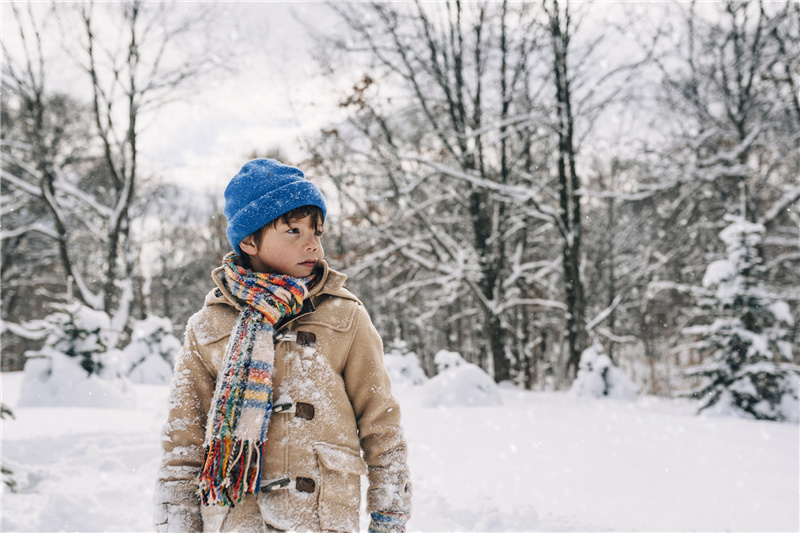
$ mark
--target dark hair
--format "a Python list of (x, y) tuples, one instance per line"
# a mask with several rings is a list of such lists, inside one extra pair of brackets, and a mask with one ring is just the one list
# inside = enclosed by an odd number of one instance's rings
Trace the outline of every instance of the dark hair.
[[(275, 229), (279, 221), (289, 226), (293, 221), (305, 218), (307, 216), (311, 216), (311, 222), (315, 231), (319, 231), (324, 226), (324, 215), (321, 209), (315, 205), (304, 205), (291, 210), (274, 219), (251, 234), (255, 246), (258, 250), (264, 231), (268, 228)], [(248, 254), (244, 251), (242, 259), (246, 262), (246, 266), (251, 267)]]

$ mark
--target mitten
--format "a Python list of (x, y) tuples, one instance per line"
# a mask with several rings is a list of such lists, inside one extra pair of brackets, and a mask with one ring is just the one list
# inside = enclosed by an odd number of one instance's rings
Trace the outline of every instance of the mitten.
[(371, 513), (371, 521), (368, 529), (369, 533), (404, 533), (406, 530), (406, 522), (410, 519), (408, 515), (400, 512), (386, 511), (375, 511)]

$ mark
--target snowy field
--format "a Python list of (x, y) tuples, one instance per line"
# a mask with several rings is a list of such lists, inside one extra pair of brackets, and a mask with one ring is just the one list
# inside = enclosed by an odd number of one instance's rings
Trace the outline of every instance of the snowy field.
[[(690, 404), (647, 397), (631, 402), (577, 399), (563, 393), (533, 393), (501, 388), (502, 406), (434, 408), (423, 407), (419, 387), (407, 386), (395, 391), (402, 404), (414, 484), (414, 511), (410, 531), (800, 531), (800, 430), (798, 425), (725, 418), (696, 418)], [(159, 430), (165, 419), (167, 386), (135, 385), (138, 404), (133, 410), (90, 408), (15, 408), (22, 374), (2, 374), (2, 401), (13, 408), (17, 419), (2, 421), (2, 463), (14, 470), (18, 493), (2, 492), (2, 531), (150, 531), (154, 479), (159, 458)]]

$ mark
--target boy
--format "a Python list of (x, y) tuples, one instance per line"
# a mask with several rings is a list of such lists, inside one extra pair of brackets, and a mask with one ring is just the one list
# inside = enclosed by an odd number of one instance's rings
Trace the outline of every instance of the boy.
[(170, 414), (162, 435), (164, 452), (157, 484), (155, 521), (159, 531), (357, 531), (361, 474), (369, 474), (368, 510), (371, 514), (370, 531), (404, 531), (410, 510), (410, 482), (399, 412), (383, 362), (382, 343), (361, 302), (342, 285), (346, 276), (330, 269), (324, 259), (321, 238), (326, 206), (322, 193), (299, 170), (268, 159), (247, 162), (225, 189), (227, 233), (233, 251), (211, 275), (217, 287), (207, 295), (204, 307), (189, 320), (183, 349), (176, 365), (170, 392)]

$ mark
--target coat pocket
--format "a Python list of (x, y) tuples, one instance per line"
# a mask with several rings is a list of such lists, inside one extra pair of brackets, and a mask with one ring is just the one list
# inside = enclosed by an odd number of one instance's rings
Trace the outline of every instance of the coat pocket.
[(359, 453), (345, 447), (323, 443), (319, 443), (314, 445), (319, 465), (320, 476), (319, 499), (319, 513), (321, 530), (354, 531), (358, 530), (359, 524), (360, 492), (360, 476), (368, 473), (367, 467)]

